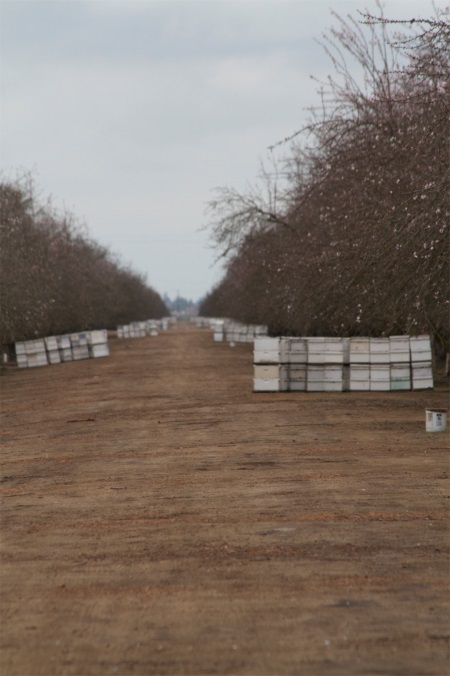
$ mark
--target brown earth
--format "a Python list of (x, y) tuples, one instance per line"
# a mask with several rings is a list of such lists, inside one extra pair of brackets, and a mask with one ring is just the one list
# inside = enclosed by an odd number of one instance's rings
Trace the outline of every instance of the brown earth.
[(111, 357), (35, 369), (9, 369), (2, 377), (2, 457), (1, 676), (137, 674), (331, 674), (449, 674), (448, 435), (425, 433), (424, 408), (448, 406), (448, 380), (432, 392), (315, 394), (299, 393), (252, 394), (252, 345), (214, 344), (210, 331), (182, 325), (156, 337), (123, 341), (111, 339)]

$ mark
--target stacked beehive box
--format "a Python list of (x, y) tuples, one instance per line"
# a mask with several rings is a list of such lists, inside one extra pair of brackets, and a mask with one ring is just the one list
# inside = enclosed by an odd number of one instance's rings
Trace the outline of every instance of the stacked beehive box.
[(213, 330), (213, 338), (214, 342), (223, 342), (224, 340), (224, 329), (225, 321), (223, 320), (214, 320), (214, 322), (212, 326)]
[(109, 347), (107, 330), (94, 330), (87, 333), (88, 340), (89, 356), (93, 358), (108, 356), (110, 355)]
[(410, 345), (410, 336), (391, 336), (389, 339), (390, 369), (390, 390), (411, 390), (411, 379), (412, 363)]
[(393, 336), (389, 338), (326, 338), (322, 337), (292, 338), (256, 338), (254, 344), (254, 391), (301, 391), (316, 392), (361, 391), (390, 391), (433, 388), (433, 381), (430, 337), (426, 336), (413, 337), (405, 336)]
[(138, 338), (148, 336), (146, 335), (154, 336), (158, 335), (158, 329), (168, 330), (172, 319), (170, 318), (164, 318), (160, 320), (151, 319), (144, 321), (138, 321), (125, 325), (119, 325), (117, 328), (117, 337), (121, 339), (128, 338)]
[(133, 322), (127, 325), (122, 325), (117, 327), (117, 338), (135, 338), (144, 337), (147, 335), (147, 331), (146, 322)]
[(106, 330), (97, 330), (58, 336), (51, 336), (41, 339), (15, 342), (15, 349), (18, 368), (40, 366), (51, 364), (58, 364), (62, 362), (109, 355), (108, 335)]
[(20, 368), (27, 367), (32, 367), (43, 366), (48, 364), (47, 354), (44, 339), (37, 339), (32, 340), (16, 342), (15, 346), (17, 363)]
[(411, 362), (412, 366), (412, 389), (426, 389), (433, 388), (432, 352), (430, 340), (428, 336), (410, 337)]
[(195, 325), (198, 328), (214, 328), (214, 322), (217, 321), (215, 318), (196, 316), (191, 319), (191, 320)]
[(344, 387), (344, 363), (346, 367), (348, 363), (348, 339), (338, 338), (329, 338), (316, 337), (307, 339), (307, 346), (308, 366), (306, 375), (307, 381), (307, 391), (324, 391), (328, 392), (343, 391)]
[(262, 337), (254, 339), (254, 392), (263, 392), (288, 391), (288, 368), (286, 364), (282, 363), (281, 344), (280, 338)]
[(366, 391), (370, 390), (370, 338), (351, 338), (349, 348), (349, 368), (350, 372), (349, 381), (349, 389), (352, 391)]
[(305, 391), (307, 380), (307, 368), (308, 358), (307, 343), (305, 339), (293, 337), (280, 338), (280, 356), (282, 364), (287, 367), (285, 372), (288, 382), (288, 387), (289, 391)]
[(73, 356), (70, 338), (69, 334), (56, 337), (62, 363), (63, 362), (71, 361), (73, 360)]
[(369, 380), (369, 390), (374, 391), (390, 391), (391, 370), (390, 363), (390, 343), (389, 338), (369, 338), (369, 363), (370, 367)]
[(57, 337), (53, 336), (44, 338), (47, 354), (49, 364), (57, 364), (61, 363), (61, 357), (59, 349)]
[(227, 342), (234, 343), (240, 342), (247, 343), (252, 343), (256, 337), (263, 336), (267, 336), (268, 332), (268, 327), (265, 325), (261, 325), (245, 324), (237, 322), (225, 322), (225, 338)]
[(89, 352), (87, 332), (81, 333), (74, 333), (69, 335), (72, 352), (73, 360), (77, 360), (86, 359), (90, 356)]

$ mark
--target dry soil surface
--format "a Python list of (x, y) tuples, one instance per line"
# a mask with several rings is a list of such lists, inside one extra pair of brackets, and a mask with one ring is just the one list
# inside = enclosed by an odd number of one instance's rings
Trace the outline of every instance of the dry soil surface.
[(254, 675), (449, 674), (448, 435), (425, 433), (424, 409), (448, 406), (448, 381), (432, 392), (315, 394), (301, 393), (253, 394), (252, 389), (252, 345), (215, 344), (209, 330), (180, 325), (155, 337), (123, 341), (111, 338), (111, 356), (35, 369), (9, 369), (2, 376), (2, 455), (1, 676), (137, 674), (250, 674)]

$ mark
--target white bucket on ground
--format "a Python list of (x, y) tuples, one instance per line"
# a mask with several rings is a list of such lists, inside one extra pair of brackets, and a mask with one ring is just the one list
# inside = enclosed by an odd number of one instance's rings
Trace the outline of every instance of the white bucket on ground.
[(447, 422), (447, 410), (443, 409), (426, 409), (426, 432), (441, 432), (446, 430)]

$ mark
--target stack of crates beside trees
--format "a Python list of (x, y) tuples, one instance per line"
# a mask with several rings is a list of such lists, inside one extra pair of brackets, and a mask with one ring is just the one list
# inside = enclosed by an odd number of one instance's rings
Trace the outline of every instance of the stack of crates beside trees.
[(86, 332), (82, 333), (74, 333), (69, 335), (72, 352), (73, 360), (77, 360), (86, 359), (90, 357), (89, 353), (88, 340)]
[(271, 338), (254, 338), (254, 392), (293, 391), (324, 392), (357, 391), (390, 391), (433, 388), (432, 358), (430, 336), (393, 336), (389, 338), (336, 338), (316, 337), (294, 338), (287, 337)]
[(69, 334), (56, 337), (61, 358), (61, 362), (73, 361), (73, 356), (70, 338)]
[(195, 325), (198, 328), (214, 328), (214, 322), (218, 320), (207, 317), (196, 316), (191, 320)]
[[(307, 339), (307, 357), (306, 390), (311, 391), (328, 392), (343, 391), (347, 385), (348, 356), (349, 344), (348, 339), (340, 338), (329, 338), (316, 337)], [(344, 368), (346, 373), (344, 378)]]
[(58, 338), (54, 336), (44, 338), (47, 354), (49, 364), (57, 364), (61, 363), (61, 356), (58, 343)]
[[(370, 373), (369, 390), (387, 391), (390, 390), (391, 371), (390, 354), (390, 342), (389, 338), (375, 338), (371, 337), (369, 340), (369, 353)], [(401, 376), (402, 369), (400, 365), (399, 370)], [(409, 363), (409, 353), (407, 360)]]
[[(349, 354), (349, 369), (350, 373), (349, 382), (349, 387), (350, 391), (369, 391), (371, 383), (370, 344), (370, 338), (358, 337), (350, 339)], [(390, 369), (386, 380), (390, 383)]]
[(18, 367), (22, 368), (27, 367), (34, 367), (47, 365), (48, 361), (45, 343), (45, 339), (37, 339), (18, 342), (15, 343), (15, 348), (17, 363)]
[(308, 353), (307, 348), (307, 342), (304, 338), (287, 337), (280, 339), (280, 354), (282, 363), (285, 367), (284, 373), (288, 381), (288, 387), (289, 391), (305, 391), (307, 384)]
[(98, 330), (87, 332), (89, 351), (89, 357), (95, 358), (109, 356), (109, 347), (107, 330), (103, 329), (104, 330)]
[(127, 325), (122, 325), (117, 327), (117, 338), (134, 338), (145, 337), (147, 334), (147, 329), (146, 322), (133, 322)]
[(223, 342), (224, 340), (224, 330), (225, 320), (215, 320), (212, 327), (213, 329), (213, 338), (214, 342)]
[[(410, 390), (412, 385), (412, 357), (410, 344), (411, 340), (409, 336), (392, 336), (388, 339), (384, 339), (389, 341), (388, 350), (390, 358), (390, 390)], [(429, 339), (428, 341), (431, 351), (431, 345)]]
[(160, 320), (151, 319), (144, 321), (138, 321), (125, 325), (119, 325), (117, 328), (117, 337), (121, 339), (146, 337), (147, 335), (154, 336), (158, 335), (158, 329), (168, 330), (172, 319), (167, 317)]
[(254, 392), (266, 392), (287, 391), (289, 383), (288, 378), (288, 370), (287, 365), (283, 363), (281, 352), (281, 338), (259, 337), (254, 339)]
[(109, 355), (108, 335), (106, 330), (96, 330), (57, 336), (51, 336), (35, 340), (21, 341), (15, 342), (15, 350), (18, 368), (20, 368), (58, 364), (62, 362), (107, 356)]
[(238, 322), (229, 321), (225, 323), (225, 341), (232, 343), (245, 342), (252, 343), (256, 337), (261, 336), (267, 336), (268, 332), (268, 327), (264, 325), (245, 324)]
[(433, 388), (432, 350), (430, 340), (428, 336), (410, 337), (410, 343), (412, 370), (412, 389), (426, 389)]
[(255, 337), (268, 335), (268, 325), (245, 324), (225, 318), (212, 318), (196, 317), (194, 320), (196, 327), (202, 328), (207, 327), (213, 330), (213, 342), (228, 342), (232, 345), (236, 343), (253, 343)]

